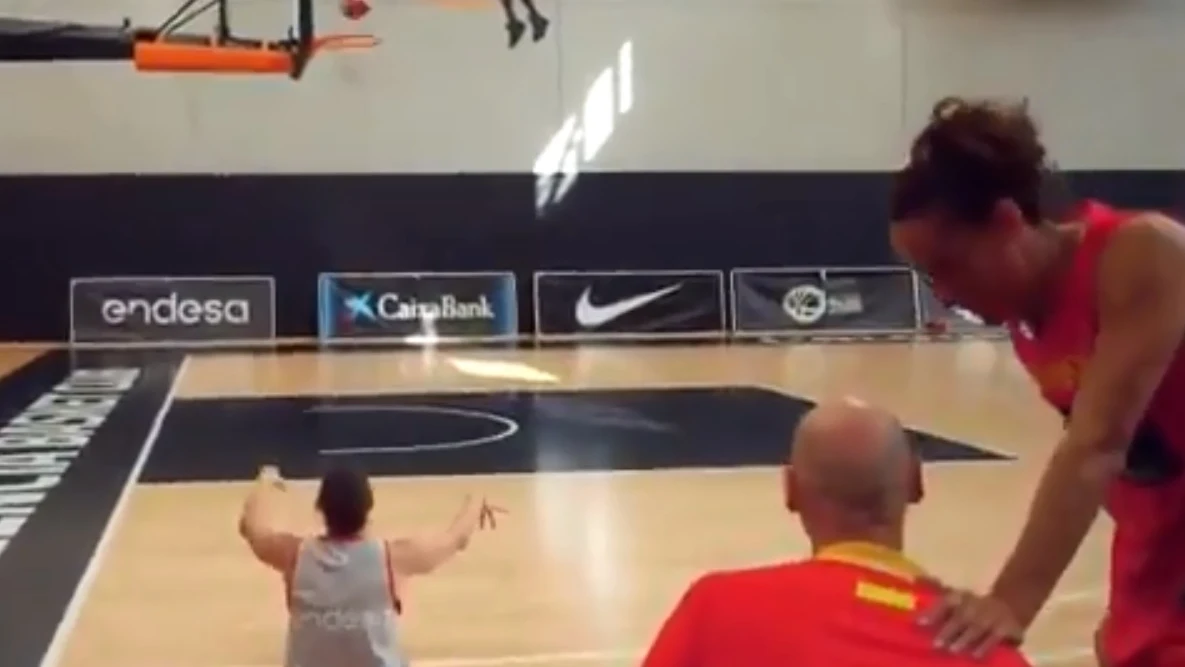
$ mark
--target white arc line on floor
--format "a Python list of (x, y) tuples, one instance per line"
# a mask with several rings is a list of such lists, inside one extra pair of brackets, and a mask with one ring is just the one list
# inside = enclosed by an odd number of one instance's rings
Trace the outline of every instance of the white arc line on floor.
[(417, 405), (363, 404), (350, 404), (313, 406), (305, 411), (309, 413), (352, 413), (397, 412), (446, 415), (468, 419), (477, 419), (495, 422), (503, 428), (498, 433), (461, 440), (435, 443), (415, 443), (401, 446), (340, 448), (319, 450), (320, 455), (393, 454), (454, 450), (481, 446), (494, 443), (510, 437), (517, 433), (521, 427), (516, 421), (506, 417), (488, 412), (449, 407)]

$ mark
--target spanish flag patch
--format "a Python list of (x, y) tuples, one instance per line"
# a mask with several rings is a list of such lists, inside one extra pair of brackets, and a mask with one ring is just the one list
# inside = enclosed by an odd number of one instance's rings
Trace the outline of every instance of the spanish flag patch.
[(857, 581), (855, 593), (856, 597), (864, 601), (905, 611), (914, 611), (917, 604), (917, 599), (914, 593), (904, 590), (864, 581)]

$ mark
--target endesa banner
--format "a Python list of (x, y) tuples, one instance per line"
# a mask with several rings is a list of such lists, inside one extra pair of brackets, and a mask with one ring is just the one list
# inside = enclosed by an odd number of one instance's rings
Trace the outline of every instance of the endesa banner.
[(82, 277), (71, 280), (69, 299), (72, 345), (111, 346), (230, 344), (268, 343), (275, 339), (275, 294), (273, 278), (265, 276), (136, 276), (132, 277)]

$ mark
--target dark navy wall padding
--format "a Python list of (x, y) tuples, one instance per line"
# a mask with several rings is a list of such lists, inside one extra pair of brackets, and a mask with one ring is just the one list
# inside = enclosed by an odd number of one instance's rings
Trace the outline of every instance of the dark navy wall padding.
[[(885, 222), (889, 180), (885, 173), (629, 173), (582, 173), (566, 197), (540, 217), (535, 212), (536, 177), (530, 174), (452, 175), (271, 175), (267, 176), (165, 175), (26, 176), (0, 177), (0, 222), (4, 231), (0, 252), (0, 275), (6, 296), (0, 315), (0, 340), (63, 340), (68, 335), (67, 288), (71, 276), (250, 274), (276, 276), (279, 336), (315, 336), (317, 273), (325, 271), (467, 271), (514, 270), (518, 276), (521, 329), (530, 332), (534, 325), (529, 300), (532, 271), (543, 269), (726, 269), (743, 266), (881, 265), (894, 262), (886, 242)], [(1180, 172), (1088, 172), (1068, 175), (1078, 195), (1101, 197), (1127, 207), (1150, 207), (1173, 211), (1185, 208), (1185, 180)]]

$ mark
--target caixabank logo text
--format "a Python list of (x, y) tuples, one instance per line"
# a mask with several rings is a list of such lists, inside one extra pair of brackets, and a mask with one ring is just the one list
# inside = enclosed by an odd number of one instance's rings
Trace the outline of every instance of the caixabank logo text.
[(434, 278), (381, 276), (341, 278), (323, 277), (320, 296), (321, 338), (393, 337), (423, 335), (446, 337), (496, 337), (517, 333), (516, 303), (512, 284), (479, 276), (466, 281), (460, 277)]

